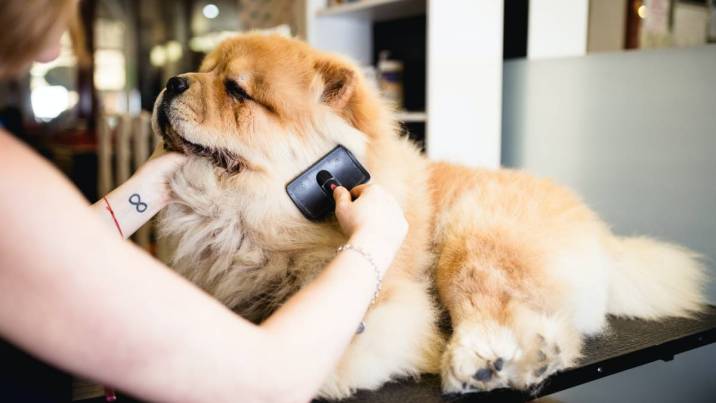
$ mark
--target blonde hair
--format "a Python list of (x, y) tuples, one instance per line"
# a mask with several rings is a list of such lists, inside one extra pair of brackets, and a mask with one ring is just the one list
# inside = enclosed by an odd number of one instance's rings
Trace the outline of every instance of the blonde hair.
[(23, 73), (43, 49), (51, 45), (52, 33), (64, 28), (73, 16), (76, 16), (77, 0), (10, 0), (4, 2), (0, 10), (0, 26), (4, 30), (0, 37), (0, 78), (15, 76)]

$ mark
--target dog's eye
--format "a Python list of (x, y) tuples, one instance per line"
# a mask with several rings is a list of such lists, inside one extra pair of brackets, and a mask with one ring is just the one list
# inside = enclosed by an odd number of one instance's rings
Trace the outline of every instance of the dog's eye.
[(245, 90), (233, 80), (227, 80), (224, 82), (227, 93), (236, 99), (240, 101), (251, 100), (251, 98)]

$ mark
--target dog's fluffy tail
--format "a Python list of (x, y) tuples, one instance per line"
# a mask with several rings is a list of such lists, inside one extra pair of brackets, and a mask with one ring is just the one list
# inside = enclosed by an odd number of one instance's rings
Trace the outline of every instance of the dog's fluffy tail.
[(707, 276), (697, 254), (683, 247), (646, 238), (616, 238), (610, 243), (611, 254), (616, 264), (610, 277), (608, 310), (609, 314), (647, 319), (656, 319), (669, 316), (691, 316), (703, 309), (706, 303), (704, 292)]

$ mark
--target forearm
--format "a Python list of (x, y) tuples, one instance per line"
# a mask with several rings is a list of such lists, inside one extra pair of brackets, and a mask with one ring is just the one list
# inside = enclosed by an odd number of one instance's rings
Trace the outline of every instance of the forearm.
[(94, 204), (92, 208), (105, 224), (114, 231), (121, 231), (124, 238), (128, 238), (163, 208), (168, 204), (167, 192), (163, 188), (147, 180), (141, 171)]
[[(97, 227), (84, 225), (82, 231), (88, 235), (65, 234), (60, 230), (47, 230), (39, 237), (40, 245), (47, 245), (54, 240), (58, 244), (42, 251), (47, 258), (29, 261), (13, 252), (0, 259), (0, 300), (0, 334), (27, 350), (64, 369), (151, 401), (232, 401), (235, 396), (243, 394), (257, 398), (272, 392), (261, 382), (266, 372), (254, 373), (255, 367), (271, 350), (260, 329), (237, 316), (213, 299), (130, 244), (122, 242), (103, 231)], [(87, 223), (92, 218), (74, 215)], [(26, 233), (17, 239), (33, 239)]]
[[(53, 363), (69, 370), (150, 400), (175, 401), (229, 401), (236, 396), (246, 396), (245, 401), (275, 401), (280, 398), (310, 399), (337, 362), (354, 333), (375, 291), (376, 279), (372, 268), (363, 257), (351, 251), (342, 252), (313, 283), (300, 292), (260, 328), (249, 324), (130, 244), (97, 235), (92, 242), (94, 251), (78, 256), (69, 245), (56, 245), (52, 260), (35, 266), (21, 264), (26, 269), (0, 272), (0, 333)], [(46, 231), (43, 237), (54, 240), (62, 231)], [(88, 240), (72, 238), (65, 242), (87, 244)], [(96, 266), (102, 255), (114, 257)]]
[[(288, 374), (294, 388), (298, 388), (309, 396), (315, 394), (325, 379), (335, 367), (348, 344), (354, 335), (375, 294), (379, 279), (372, 265), (365, 257), (353, 250), (345, 250), (339, 254), (311, 284), (301, 290), (276, 312), (261, 326), (275, 340), (274, 345), (282, 347), (280, 368)], [(385, 271), (393, 258), (395, 248), (388, 245), (375, 245), (364, 237), (358, 236), (352, 238), (349, 243), (357, 245), (371, 254), (381, 272)], [(298, 333), (296, 329), (307, 329)]]
[[(115, 275), (97, 266), (97, 273), (64, 269), (61, 276), (26, 268), (27, 272), (23, 277), (6, 272), (0, 275), (2, 295), (0, 301), (6, 309), (0, 308), (0, 334), (27, 350), (60, 367), (149, 400), (200, 401), (199, 393), (216, 393), (225, 397), (232, 383), (239, 384), (238, 380), (227, 379), (233, 364), (227, 357), (238, 355), (234, 341), (224, 339), (224, 335), (236, 335), (233, 323), (239, 321), (219, 312), (226, 311), (186, 285), (180, 287), (181, 279), (172, 278), (143, 261), (132, 258), (127, 260), (145, 273), (137, 273), (129, 267), (113, 267)], [(247, 343), (257, 342), (246, 333), (236, 337)], [(78, 267), (87, 267), (82, 259), (71, 262)], [(196, 373), (211, 373), (204, 379), (196, 379)], [(67, 261), (59, 261), (60, 266), (67, 268)]]

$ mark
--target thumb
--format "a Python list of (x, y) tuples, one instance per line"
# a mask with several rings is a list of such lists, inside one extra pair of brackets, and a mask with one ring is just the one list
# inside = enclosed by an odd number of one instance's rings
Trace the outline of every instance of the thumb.
[(333, 191), (333, 195), (337, 209), (350, 203), (351, 199), (350, 193), (345, 187), (339, 186)]
[(157, 157), (156, 156), (157, 160), (162, 160), (164, 164), (171, 165), (181, 165), (189, 159), (186, 155), (176, 152), (171, 152), (165, 152), (161, 156)]

